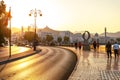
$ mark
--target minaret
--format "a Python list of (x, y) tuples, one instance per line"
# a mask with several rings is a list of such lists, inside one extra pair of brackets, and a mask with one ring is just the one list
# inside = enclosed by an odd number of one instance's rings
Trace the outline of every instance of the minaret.
[(105, 26), (105, 44), (107, 41), (107, 37), (106, 39), (107, 35), (106, 34), (107, 30)]

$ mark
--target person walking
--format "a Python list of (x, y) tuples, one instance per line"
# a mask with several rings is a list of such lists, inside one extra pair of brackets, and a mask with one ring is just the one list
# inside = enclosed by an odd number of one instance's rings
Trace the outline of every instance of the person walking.
[(119, 56), (118, 51), (119, 50), (119, 46), (117, 42), (116, 41), (113, 45), (114, 53), (116, 59), (116, 56), (120, 57)]
[(112, 52), (111, 51), (112, 47), (110, 42), (109, 40), (105, 47), (106, 49), (108, 59), (109, 57), (112, 58), (111, 54)]
[(96, 45), (97, 47), (97, 52), (99, 52), (99, 43), (98, 41)]
[(79, 49), (80, 50), (81, 50), (82, 44), (80, 41), (78, 45)]
[(94, 52), (95, 50), (96, 52), (96, 47), (97, 45), (95, 40), (93, 43)]
[(74, 45), (76, 50), (77, 50), (78, 44), (77, 46), (77, 42), (76, 41)]

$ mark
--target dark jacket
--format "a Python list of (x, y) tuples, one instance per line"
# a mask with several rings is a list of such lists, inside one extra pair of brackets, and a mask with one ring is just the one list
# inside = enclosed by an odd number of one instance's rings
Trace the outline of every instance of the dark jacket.
[(106, 51), (111, 51), (111, 47), (112, 49), (111, 44), (112, 43), (107, 43), (106, 46)]

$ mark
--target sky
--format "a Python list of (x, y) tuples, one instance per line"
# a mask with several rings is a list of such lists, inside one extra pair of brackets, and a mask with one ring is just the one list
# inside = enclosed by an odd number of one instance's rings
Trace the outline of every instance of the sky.
[(79, 31), (88, 31), (91, 33), (102, 33), (104, 32), (104, 28), (106, 27), (108, 32), (115, 32), (120, 31), (120, 0), (4, 0), (6, 5), (7, 5), (7, 9), (8, 11), (10, 6), (11, 8), (12, 20), (12, 24), (11, 22), (12, 27), (30, 26), (34, 25), (34, 14), (31, 15), (33, 16), (29, 16), (30, 10), (35, 10), (35, 7), (37, 10), (41, 10), (42, 14), (42, 16), (37, 15), (36, 24), (38, 28), (43, 28), (47, 26), (55, 30), (67, 30), (72, 32)]

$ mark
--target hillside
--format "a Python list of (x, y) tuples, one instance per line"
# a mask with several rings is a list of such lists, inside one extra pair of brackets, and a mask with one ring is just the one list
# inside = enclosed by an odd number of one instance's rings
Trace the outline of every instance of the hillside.
[[(115, 33), (107, 32), (106, 36), (107, 35), (109, 37), (120, 37), (120, 31)], [(103, 36), (106, 34), (103, 33), (99, 35)]]

